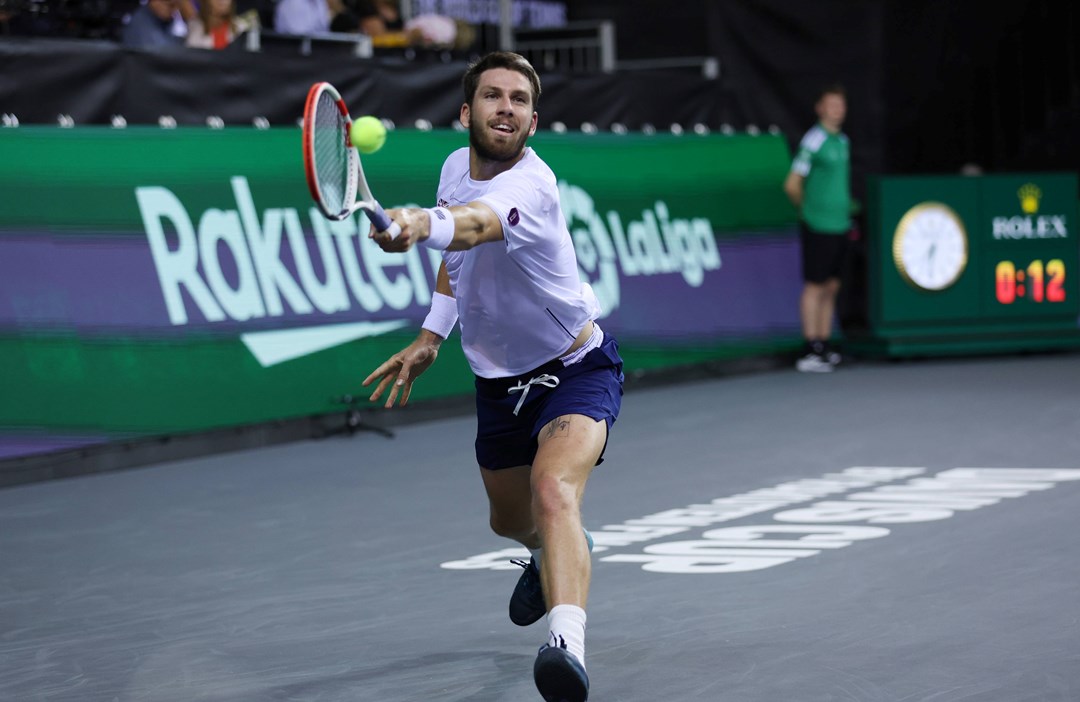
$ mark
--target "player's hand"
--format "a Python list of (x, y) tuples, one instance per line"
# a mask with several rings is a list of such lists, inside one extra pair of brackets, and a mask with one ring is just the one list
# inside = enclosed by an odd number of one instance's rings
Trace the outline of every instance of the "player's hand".
[(389, 209), (385, 211), (388, 217), (399, 225), (401, 230), (397, 237), (391, 238), (387, 232), (379, 232), (372, 226), (369, 232), (369, 238), (379, 245), (382, 250), (391, 253), (405, 253), (419, 240), (417, 227), (424, 226), (426, 231), (428, 216), (424, 210), (412, 208), (403, 209)]
[(368, 400), (372, 402), (377, 401), (390, 386), (390, 392), (383, 407), (388, 409), (393, 407), (400, 393), (400, 406), (406, 406), (410, 395), (413, 383), (436, 359), (442, 338), (423, 329), (420, 336), (404, 349), (392, 356), (382, 364), (363, 381), (362, 385), (366, 387), (378, 379), (378, 383)]

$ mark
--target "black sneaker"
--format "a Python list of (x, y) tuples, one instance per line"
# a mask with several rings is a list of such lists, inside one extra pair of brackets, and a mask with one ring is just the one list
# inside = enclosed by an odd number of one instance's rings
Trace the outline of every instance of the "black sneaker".
[[(520, 626), (528, 626), (536, 622), (546, 614), (547, 610), (540, 578), (539, 567), (531, 557), (528, 561), (514, 559), (510, 562), (523, 568), (524, 572), (520, 576), (509, 603), (509, 615), (512, 622)], [(590, 533), (585, 530), (589, 551), (593, 550), (593, 539)]]
[(509, 603), (509, 615), (512, 622), (520, 626), (528, 626), (539, 620), (546, 612), (546, 606), (542, 590), (539, 569), (534, 559), (530, 557), (529, 561), (513, 559), (512, 563), (525, 569), (520, 576)]
[(566, 650), (565, 642), (561, 642), (559, 646), (544, 645), (540, 650), (534, 664), (534, 680), (538, 690), (546, 702), (587, 702), (589, 689), (589, 678), (584, 668), (577, 658)]

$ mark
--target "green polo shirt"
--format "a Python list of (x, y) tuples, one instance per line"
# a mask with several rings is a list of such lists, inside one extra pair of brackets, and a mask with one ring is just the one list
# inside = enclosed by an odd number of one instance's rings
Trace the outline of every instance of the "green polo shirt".
[(814, 231), (826, 234), (843, 234), (851, 229), (850, 159), (849, 140), (843, 133), (830, 133), (818, 123), (804, 135), (790, 169), (805, 178), (801, 218)]

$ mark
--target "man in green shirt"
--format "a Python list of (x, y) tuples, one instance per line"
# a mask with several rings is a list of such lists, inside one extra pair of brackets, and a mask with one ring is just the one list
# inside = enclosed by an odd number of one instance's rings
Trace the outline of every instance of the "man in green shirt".
[(806, 346), (796, 365), (802, 372), (831, 372), (840, 361), (840, 354), (829, 343), (851, 225), (850, 152), (848, 137), (840, 131), (846, 115), (846, 95), (842, 86), (834, 85), (822, 90), (814, 107), (820, 121), (803, 136), (784, 185), (785, 193), (800, 213), (800, 233), (804, 286), (800, 301), (800, 314)]

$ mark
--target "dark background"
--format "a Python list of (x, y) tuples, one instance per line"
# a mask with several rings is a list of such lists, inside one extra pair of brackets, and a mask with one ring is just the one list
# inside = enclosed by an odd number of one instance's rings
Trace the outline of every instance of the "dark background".
[[(572, 125), (588, 120), (603, 128), (616, 120), (635, 128), (646, 122), (700, 121), (711, 126), (777, 125), (793, 143), (813, 123), (812, 100), (822, 85), (838, 81), (848, 86), (850, 107), (846, 130), (852, 139), (855, 181), (870, 173), (950, 173), (975, 163), (986, 171), (1075, 170), (1080, 159), (1080, 12), (1073, 1), (1031, 0), (1019, 3), (992, 3), (981, 0), (677, 0), (567, 0), (569, 21), (611, 20), (616, 23), (619, 59), (714, 56), (720, 60), (720, 78), (712, 81), (679, 70), (676, 93), (667, 94), (652, 71), (621, 71), (614, 76), (550, 76), (547, 83), (568, 89), (548, 91), (543, 118)], [(107, 40), (116, 36), (116, 19), (136, 1), (49, 0), (54, 10), (49, 23), (0, 25), (0, 53), (16, 38), (5, 38), (2, 33)], [(49, 86), (33, 84), (32, 69), (3, 60), (0, 64), (0, 110), (18, 113), (24, 123), (36, 121), (31, 96)], [(272, 77), (276, 62), (267, 62), (254, 70), (265, 80)], [(419, 107), (399, 115), (399, 122), (426, 116)], [(208, 103), (202, 113), (219, 114), (223, 109)], [(413, 68), (421, 73), (429, 67), (420, 59)], [(19, 4), (13, 0), (0, 0), (0, 9)], [(251, 62), (240, 62), (239, 70), (252, 72)], [(589, 90), (573, 92), (574, 84), (589, 84)], [(55, 66), (42, 80), (56, 80)], [(689, 101), (698, 105), (689, 113), (682, 105)], [(272, 0), (245, 4), (272, 7)], [(280, 66), (290, 76), (296, 66)]]
[[(778, 126), (793, 144), (814, 121), (812, 105), (820, 86), (839, 81), (848, 88), (850, 108), (846, 130), (852, 139), (856, 190), (870, 173), (950, 173), (975, 163), (985, 171), (1075, 170), (1080, 162), (1080, 13), (1073, 1), (1043, 0), (999, 4), (976, 0), (679, 0), (567, 0), (568, 18), (573, 21), (614, 20), (619, 60), (713, 56), (720, 60), (720, 78), (711, 81), (692, 71), (620, 71), (613, 75), (547, 74), (543, 118), (574, 127), (587, 120), (603, 129), (618, 121), (634, 129), (647, 123), (701, 122), (715, 129), (726, 123), (736, 128)], [(77, 64), (69, 49), (28, 52), (12, 34), (83, 38), (87, 45), (106, 43), (116, 36), (115, 20), (136, 1), (38, 0), (55, 8), (49, 23), (0, 22), (0, 111), (17, 113), (23, 123), (55, 122), (56, 114), (39, 114), (36, 98), (53, 84), (75, 93), (87, 80), (69, 81), (63, 66)], [(299, 60), (283, 55), (259, 63), (256, 57), (215, 57), (221, 73), (236, 65), (229, 85), (251, 79), (250, 93), (326, 70), (327, 59)], [(204, 68), (199, 70), (208, 90), (183, 96), (194, 112), (204, 115), (229, 113), (230, 103)], [(423, 76), (401, 78), (405, 73), (441, 72), (423, 55), (404, 67), (396, 54), (385, 55), (375, 61), (391, 65), (405, 88), (431, 89)], [(171, 63), (135, 52), (117, 75), (139, 74)], [(430, 117), (424, 100), (403, 95), (396, 122)], [(176, 71), (206, 63), (206, 56), (175, 61)], [(453, 81), (439, 75), (441, 90), (457, 91)], [(109, 116), (93, 112), (82, 121), (105, 122)], [(241, 3), (272, 9), (272, 0)], [(456, 93), (434, 99), (454, 104)], [(0, 11), (19, 2), (0, 0)], [(120, 87), (96, 88), (119, 94)], [(100, 51), (89, 59), (103, 61)]]
[(728, 94), (728, 118), (735, 122), (776, 123), (790, 138), (798, 138), (814, 120), (811, 107), (818, 88), (837, 80), (848, 87), (850, 107), (847, 125), (857, 172), (955, 172), (970, 162), (988, 171), (1076, 169), (1080, 162), (1080, 15), (1076, 3), (1060, 0), (1035, 0), (1019, 3), (992, 3), (979, 0), (930, 1), (926, 0), (685, 0), (681, 2), (591, 0), (569, 4), (572, 19), (614, 18), (618, 31), (618, 52), (621, 59), (663, 56), (717, 56), (721, 65), (721, 88)]
[[(816, 118), (811, 108), (821, 86), (840, 81), (848, 89), (849, 111), (845, 129), (852, 141), (852, 188), (855, 197), (865, 203), (867, 182), (875, 174), (950, 174), (975, 165), (983, 172), (1076, 171), (1080, 166), (1080, 14), (1076, 3), (1063, 0), (1035, 0), (1019, 3), (994, 3), (977, 0), (812, 0), (685, 0), (681, 2), (594, 0), (571, 3), (573, 20), (614, 18), (618, 32), (618, 53), (621, 60), (665, 56), (714, 56), (720, 59), (720, 77), (714, 89), (721, 92), (722, 119), (738, 126), (776, 124), (793, 147)], [(836, 311), (845, 330), (867, 327), (865, 238), (856, 242)], [(868, 224), (860, 216), (856, 226), (866, 233)]]

